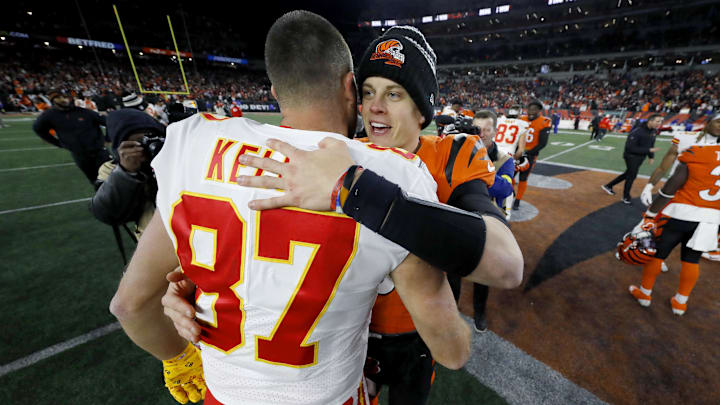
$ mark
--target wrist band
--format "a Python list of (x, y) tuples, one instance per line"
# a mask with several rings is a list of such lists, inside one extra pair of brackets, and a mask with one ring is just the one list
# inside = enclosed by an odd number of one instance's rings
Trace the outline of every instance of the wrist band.
[(672, 195), (668, 195), (662, 192), (664, 191), (660, 190), (659, 189), (658, 194), (662, 196), (662, 197), (669, 198), (674, 198), (674, 194)]
[(346, 171), (340, 176), (335, 185), (331, 194), (331, 211), (337, 211), (337, 207), (340, 206), (341, 208), (340, 199), (340, 191), (344, 183), (344, 181), (348, 172)]

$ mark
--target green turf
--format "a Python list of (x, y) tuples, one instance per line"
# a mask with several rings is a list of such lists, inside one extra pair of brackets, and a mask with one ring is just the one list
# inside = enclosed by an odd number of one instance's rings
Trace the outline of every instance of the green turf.
[[(0, 366), (116, 321), (107, 309), (123, 267), (110, 227), (96, 221), (88, 210), (86, 201), (58, 206), (0, 215), (0, 306), (4, 311), (0, 333)], [(134, 346), (121, 331), (117, 331), (0, 378), (0, 402), (38, 404), (175, 404), (162, 384), (157, 361)], [(90, 197), (93, 191), (82, 173), (74, 166), (2, 172), (2, 169), (65, 163), (72, 161), (68, 152), (60, 149), (7, 152), (1, 150), (46, 146), (31, 132), (32, 121), (4, 121), (12, 127), (0, 129), (0, 211)], [(465, 371), (450, 371), (438, 366), (438, 375), (431, 393), (430, 404), (503, 404), (504, 400)], [(584, 147), (552, 159), (559, 162), (618, 170), (624, 169), (621, 156), (624, 139), (607, 138), (600, 144), (616, 147), (611, 152), (602, 152)], [(564, 133), (551, 136), (550, 142), (581, 144), (587, 140), (587, 132), (580, 135)], [(280, 123), (280, 115), (246, 113), (246, 117), (273, 124)], [(566, 150), (573, 146), (551, 144), (541, 153), (541, 158)], [(435, 125), (431, 125), (422, 133), (435, 134)], [(125, 237), (125, 245), (130, 251), (134, 245)], [(658, 145), (667, 148), (669, 141)]]

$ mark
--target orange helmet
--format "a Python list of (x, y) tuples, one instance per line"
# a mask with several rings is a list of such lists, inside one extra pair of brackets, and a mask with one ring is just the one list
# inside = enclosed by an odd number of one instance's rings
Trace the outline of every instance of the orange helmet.
[(631, 265), (639, 265), (641, 266), (649, 262), (656, 255), (655, 243), (652, 236), (648, 236), (636, 239), (631, 233), (626, 233), (623, 238), (622, 241), (617, 244), (617, 250), (615, 256), (618, 260)]

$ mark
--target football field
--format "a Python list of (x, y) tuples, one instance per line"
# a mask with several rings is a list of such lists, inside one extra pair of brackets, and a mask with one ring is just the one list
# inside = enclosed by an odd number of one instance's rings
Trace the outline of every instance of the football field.
[[(32, 133), (32, 118), (3, 118), (8, 127), (0, 129), (0, 304), (3, 310), (0, 332), (0, 402), (34, 404), (175, 404), (163, 385), (160, 362), (136, 347), (119, 328), (108, 307), (122, 273), (123, 263), (110, 227), (97, 221), (87, 208), (93, 189), (66, 151), (45, 143)], [(583, 389), (584, 383), (564, 380), (570, 372), (547, 366), (503, 339), (490, 322), (490, 332), (477, 338), (473, 362), (461, 371), (450, 371), (439, 367), (431, 395), (430, 404), (558, 403), (560, 397), (574, 403), (595, 403), (613, 396)], [(588, 140), (588, 131), (562, 131), (552, 136), (539, 161), (563, 168), (609, 174), (625, 170), (622, 157), (625, 135), (608, 135), (599, 143)], [(485, 343), (504, 348), (506, 378), (488, 378), (481, 363), (495, 360), (482, 350)], [(659, 148), (654, 166), (644, 163), (639, 174), (648, 176), (670, 146), (670, 137), (658, 137)], [(279, 123), (279, 115), (245, 114), (252, 119), (274, 124)], [(525, 256), (541, 256), (540, 247), (521, 245)], [(125, 248), (131, 253), (134, 243), (123, 233)], [(434, 134), (436, 129), (432, 125), (423, 133)], [(554, 221), (540, 215), (535, 221)], [(598, 190), (598, 198), (610, 198)], [(530, 186), (528, 200), (533, 197)]]

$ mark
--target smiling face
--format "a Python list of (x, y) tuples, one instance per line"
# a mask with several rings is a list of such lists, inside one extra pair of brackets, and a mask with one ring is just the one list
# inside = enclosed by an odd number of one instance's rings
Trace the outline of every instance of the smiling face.
[(400, 147), (413, 153), (417, 148), (422, 125), (425, 119), (408, 93), (402, 86), (391, 80), (380, 77), (368, 77), (362, 85), (362, 116), (365, 128), (371, 142), (384, 147)]
[(541, 111), (541, 110), (537, 105), (533, 104), (528, 107), (528, 118), (531, 120), (535, 120), (539, 115)]

